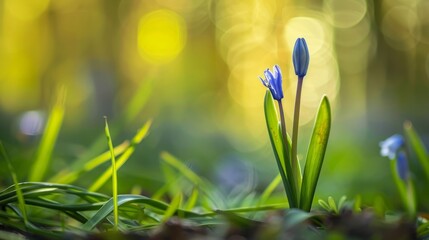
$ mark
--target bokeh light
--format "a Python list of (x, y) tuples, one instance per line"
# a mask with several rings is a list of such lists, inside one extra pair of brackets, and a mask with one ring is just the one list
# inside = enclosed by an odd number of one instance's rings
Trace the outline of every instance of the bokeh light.
[(152, 12), (151, 12), (141, 18), (138, 29), (138, 46), (139, 52), (142, 58), (152, 63), (158, 64), (170, 61), (176, 57), (182, 50), (186, 42), (186, 26), (185, 22), (181, 16), (169, 10), (157, 10)]
[(325, 11), (330, 23), (335, 27), (340, 28), (349, 28), (354, 26), (360, 22), (366, 14), (367, 10), (367, 5), (366, 0), (350, 0), (346, 1), (342, 0), (328, 0), (323, 2)]
[(4, 2), (4, 6), (8, 11), (11, 15), (20, 20), (32, 20), (38, 17), (48, 8), (50, 0), (5, 0)]
[(35, 136), (41, 134), (42, 131), (45, 124), (45, 115), (43, 112), (39, 111), (30, 111), (23, 113), (19, 118), (19, 129), (22, 134), (30, 136)]

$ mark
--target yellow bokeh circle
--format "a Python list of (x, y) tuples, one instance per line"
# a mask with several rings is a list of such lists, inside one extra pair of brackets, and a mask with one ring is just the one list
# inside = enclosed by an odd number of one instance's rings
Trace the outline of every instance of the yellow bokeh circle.
[(176, 58), (183, 49), (186, 42), (186, 24), (184, 19), (176, 13), (172, 11), (162, 9), (164, 10), (157, 10), (144, 15), (140, 20), (138, 27), (138, 48), (140, 56), (147, 61), (151, 63), (158, 64), (166, 63)]
[(13, 15), (15, 17), (21, 20), (26, 20), (28, 21), (33, 20), (40, 16), (49, 6), (50, 1), (48, 0), (6, 0), (4, 3), (5, 9), (7, 9), (9, 13)]

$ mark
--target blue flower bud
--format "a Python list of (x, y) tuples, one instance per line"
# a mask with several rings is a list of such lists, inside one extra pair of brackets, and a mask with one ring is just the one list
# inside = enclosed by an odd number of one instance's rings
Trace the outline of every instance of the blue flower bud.
[(270, 90), (272, 95), (275, 100), (280, 100), (283, 98), (282, 81), (282, 77), (280, 69), (278, 65), (273, 66), (273, 72), (272, 72), (268, 69), (264, 71), (265, 79), (263, 79), (259, 77), (262, 83)]
[(380, 152), (381, 155), (387, 157), (392, 160), (396, 158), (396, 155), (399, 150), (406, 145), (403, 137), (401, 135), (397, 134), (395, 134), (384, 141), (380, 142), (381, 151)]
[(307, 73), (308, 68), (309, 64), (309, 53), (308, 48), (306, 42), (304, 38), (298, 38), (295, 43), (293, 53), (293, 61), (295, 72), (295, 74), (299, 77), (304, 77)]

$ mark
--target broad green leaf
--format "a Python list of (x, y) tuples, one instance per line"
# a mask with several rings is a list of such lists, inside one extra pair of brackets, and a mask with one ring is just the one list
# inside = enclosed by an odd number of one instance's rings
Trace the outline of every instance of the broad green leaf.
[(407, 137), (412, 148), (416, 154), (419, 161), (423, 168), (427, 178), (429, 181), (429, 156), (427, 150), (424, 145), (423, 142), (415, 130), (412, 124), (412, 123), (408, 121), (404, 123), (404, 128), (405, 134)]
[(274, 154), (279, 170), (288, 199), (290, 207), (294, 208), (299, 206), (298, 205), (296, 193), (296, 189), (291, 188), (295, 186), (292, 173), (290, 158), (286, 153), (280, 127), (278, 115), (276, 110), (272, 96), (269, 90), (267, 90), (264, 101), (264, 109), (266, 122), (271, 144), (273, 149)]
[(328, 141), (330, 131), (331, 123), (331, 111), (329, 102), (328, 98), (324, 96), (320, 104), (316, 118), (310, 143), (308, 150), (307, 155), (304, 171), (301, 191), (300, 204), (300, 208), (308, 212), (311, 208), (312, 202), (323, 162), (324, 157)]
[(31, 169), (29, 176), (29, 181), (42, 181), (48, 168), (50, 164), (51, 156), (59, 133), (63, 120), (65, 109), (64, 110), (65, 94), (65, 90), (62, 89), (58, 95), (57, 100), (52, 109), (49, 115), (45, 129), (39, 147), (37, 151), (37, 156), (35, 161)]

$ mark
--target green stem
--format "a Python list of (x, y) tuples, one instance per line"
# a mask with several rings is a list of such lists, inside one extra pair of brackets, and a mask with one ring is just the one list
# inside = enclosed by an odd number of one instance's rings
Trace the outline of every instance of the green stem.
[(289, 148), (290, 148), (287, 134), (285, 117), (283, 108), (281, 100), (278, 100), (279, 109), (280, 113), (281, 128), (281, 132), (283, 140), (284, 148), (284, 161), (286, 161), (282, 164), (284, 165), (286, 171), (283, 173), (282, 177), (286, 178), (286, 175), (290, 185), (290, 189), (289, 204), (291, 208), (298, 208), (299, 206), (298, 194), (299, 192), (297, 187), (298, 185), (291, 163), (290, 152)]
[(285, 151), (286, 156), (290, 156), (290, 152), (289, 147), (286, 128), (285, 118), (282, 102), (281, 100), (278, 100), (279, 112), (280, 110), (281, 128), (282, 134), (284, 141)]
[(297, 181), (296, 180), (297, 186), (296, 185), (297, 193), (297, 194), (300, 193), (300, 187), (298, 181), (298, 177), (300, 174), (298, 173), (299, 169), (297, 156), (298, 142), (299, 117), (300, 111), (301, 96), (303, 80), (303, 77), (298, 77), (297, 89), (296, 94), (294, 113), (293, 124), (292, 140), (291, 153), (291, 163), (294, 176), (294, 177)]

